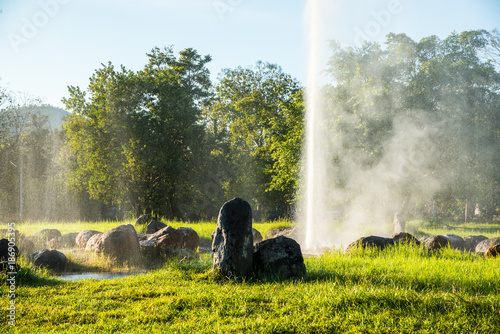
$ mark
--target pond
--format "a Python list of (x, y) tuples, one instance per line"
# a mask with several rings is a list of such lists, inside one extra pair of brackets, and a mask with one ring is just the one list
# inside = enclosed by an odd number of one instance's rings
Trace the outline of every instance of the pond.
[(145, 271), (125, 272), (94, 272), (72, 273), (57, 275), (59, 279), (67, 281), (75, 281), (87, 279), (95, 279), (99, 280), (106, 279), (122, 278), (130, 276), (145, 274), (148, 271), (144, 270)]

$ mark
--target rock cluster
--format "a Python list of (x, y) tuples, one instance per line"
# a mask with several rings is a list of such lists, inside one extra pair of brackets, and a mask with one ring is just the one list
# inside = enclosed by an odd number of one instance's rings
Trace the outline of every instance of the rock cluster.
[(218, 218), (216, 231), (212, 235), (213, 267), (222, 274), (233, 276), (268, 275), (282, 279), (305, 276), (306, 270), (300, 246), (295, 240), (282, 236), (254, 243), (254, 238), (261, 238), (260, 233), (252, 228), (252, 212), (249, 203), (240, 198), (236, 198), (227, 202), (221, 207)]

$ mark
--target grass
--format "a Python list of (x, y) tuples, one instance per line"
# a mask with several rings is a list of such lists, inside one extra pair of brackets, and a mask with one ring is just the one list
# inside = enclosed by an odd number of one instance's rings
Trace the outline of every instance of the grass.
[[(499, 333), (500, 326), (500, 259), (488, 259), (448, 249), (440, 253), (430, 255), (418, 248), (403, 246), (382, 251), (360, 250), (349, 256), (336, 251), (317, 257), (305, 258), (309, 276), (299, 280), (279, 281), (251, 279), (240, 281), (218, 277), (211, 270), (211, 260), (208, 254), (191, 263), (171, 261), (163, 268), (143, 275), (111, 280), (89, 280), (73, 282), (61, 282), (42, 276), (43, 284), (26, 284), (21, 281), (17, 289), (16, 310), (17, 321), (15, 330), (9, 329), (10, 333), (80, 332), (85, 333), (296, 333)], [(5, 320), (6, 310), (1, 308), (0, 317)]]
[(473, 235), (483, 235), (489, 238), (500, 237), (500, 222), (484, 223), (457, 223), (453, 222), (429, 221), (414, 220), (407, 223), (407, 229), (418, 236), (444, 235), (449, 233), (458, 235), (462, 237)]

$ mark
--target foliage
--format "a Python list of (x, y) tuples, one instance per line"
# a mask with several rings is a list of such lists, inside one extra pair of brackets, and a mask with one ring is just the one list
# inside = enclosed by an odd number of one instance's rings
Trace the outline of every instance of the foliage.
[(105, 65), (92, 76), (88, 89), (89, 97), (78, 87), (69, 87), (70, 97), (64, 100), (68, 109), (74, 111), (65, 127), (68, 146), (71, 152), (70, 161), (71, 165), (70, 180), (73, 187), (81, 192), (88, 192), (92, 198), (98, 199), (110, 204), (117, 204), (137, 215), (145, 211), (172, 217), (182, 217), (181, 206), (190, 204), (193, 196), (191, 177), (195, 168), (194, 158), (202, 148), (203, 130), (198, 123), (200, 108), (208, 94), (210, 82), (205, 64), (211, 60), (209, 56), (201, 57), (194, 49), (187, 49), (181, 52), (177, 60), (171, 48), (160, 49), (155, 48), (148, 55), (149, 61), (142, 71), (134, 72), (122, 68), (117, 72), (112, 64)]

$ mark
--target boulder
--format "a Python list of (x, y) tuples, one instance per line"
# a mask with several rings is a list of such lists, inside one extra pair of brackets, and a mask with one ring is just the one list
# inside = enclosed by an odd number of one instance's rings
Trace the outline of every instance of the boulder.
[(147, 240), (148, 238), (148, 236), (143, 234), (137, 233), (138, 240), (140, 241)]
[[(1, 239), (0, 242), (0, 261), (8, 261), (15, 262), (15, 261), (19, 255), (19, 250), (15, 243), (10, 241), (7, 239)], [(10, 255), (14, 255), (14, 259), (12, 256)]]
[(429, 250), (439, 250), (446, 247), (450, 244), (450, 242), (448, 238), (442, 235), (434, 235), (436, 236), (431, 236), (425, 239), (424, 246)]
[(154, 258), (158, 258), (161, 254), (159, 244), (158, 246), (158, 241), (153, 239), (154, 240), (143, 240), (139, 241), (141, 255), (144, 257)]
[(170, 226), (166, 226), (166, 227), (149, 236), (147, 240), (155, 240), (161, 248), (163, 252), (169, 253), (168, 252), (174, 249), (181, 248), (183, 244), (183, 234), (179, 231)]
[(164, 229), (167, 225), (161, 222), (156, 220), (153, 220), (147, 225), (146, 234), (153, 234), (162, 229), (163, 227)]
[(92, 236), (89, 240), (86, 246), (86, 250), (90, 250), (108, 256), (116, 258), (119, 261), (127, 261), (136, 259), (140, 253), (140, 247), (136, 232), (132, 224), (121, 225), (108, 231), (105, 233)]
[(60, 231), (56, 229), (44, 229), (37, 232), (32, 235), (32, 238), (42, 242), (46, 242), (52, 239), (58, 239), (62, 236), (61, 235)]
[(80, 234), (77, 232), (73, 232), (75, 233), (68, 233), (64, 235), (61, 236), (60, 241), (62, 247), (68, 248), (72, 248), (76, 246), (76, 237)]
[(293, 228), (281, 228), (279, 229), (274, 229), (270, 231), (266, 234), (266, 239), (269, 239), (274, 238), (279, 236), (283, 236), (290, 237), (293, 233), (296, 230)]
[(140, 216), (135, 222), (136, 225), (142, 225), (147, 224), (151, 222), (153, 218), (150, 214), (144, 214)]
[(253, 242), (254, 246), (258, 243), (262, 241), (263, 239), (263, 238), (260, 232), (254, 228), (252, 228)]
[(281, 279), (286, 279), (294, 277), (303, 277), (306, 273), (306, 269), (300, 246), (295, 240), (282, 236), (279, 237), (265, 240), (255, 245), (253, 256), (254, 269), (257, 274), (277, 275)]
[(59, 238), (54, 238), (48, 241), (48, 245), (50, 248), (51, 249), (56, 249), (61, 248), (61, 244), (60, 243)]
[(465, 248), (465, 242), (463, 238), (457, 235), (453, 234), (446, 234), (443, 236), (447, 237), (450, 243), (450, 248), (455, 249), (462, 250), (462, 252)]
[(485, 255), (486, 257), (491, 258), (496, 257), (500, 255), (500, 244), (497, 244), (490, 247), (486, 250)]
[(476, 253), (481, 254), (485, 254), (486, 252), (489, 248), (498, 244), (500, 244), (500, 237), (494, 237), (496, 238), (488, 239), (484, 240), (478, 243), (475, 249)]
[(395, 243), (414, 244), (413, 245), (419, 246), (421, 243), (417, 238), (410, 234), (405, 232), (401, 232), (399, 233), (393, 234), (393, 235), (389, 237), (394, 240)]
[(378, 236), (370, 236), (368, 237), (363, 237), (357, 240), (352, 243), (347, 247), (346, 252), (347, 253), (359, 247), (365, 248), (368, 247), (375, 247), (381, 250), (385, 249), (387, 246), (394, 245), (394, 239)]
[(75, 240), (79, 248), (84, 249), (85, 249), (88, 241), (93, 235), (97, 234), (101, 234), (102, 232), (97, 231), (93, 230), (82, 230), (77, 236)]
[(64, 271), (67, 263), (67, 259), (65, 255), (57, 250), (52, 250), (44, 249), (33, 253), (33, 261), (34, 265), (43, 268), (45, 268), (56, 271)]
[(469, 235), (464, 238), (464, 247), (465, 251), (471, 252), (475, 252), (476, 246), (482, 241), (488, 239), (488, 238), (482, 235)]
[(35, 249), (35, 244), (32, 240), (28, 238), (23, 238), (25, 239), (22, 239), (20, 247), (22, 252), (26, 253), (31, 255), (34, 251)]
[(213, 267), (224, 275), (248, 276), (252, 274), (253, 270), (253, 246), (252, 223), (252, 212), (250, 204), (244, 200), (239, 198), (235, 198), (223, 204), (220, 210), (218, 217), (216, 233), (212, 243), (213, 259)]
[(181, 246), (180, 248), (184, 249), (188, 249), (193, 251), (197, 250), (199, 246), (199, 242), (200, 238), (195, 230), (189, 227), (180, 227), (176, 229), (182, 236)]

